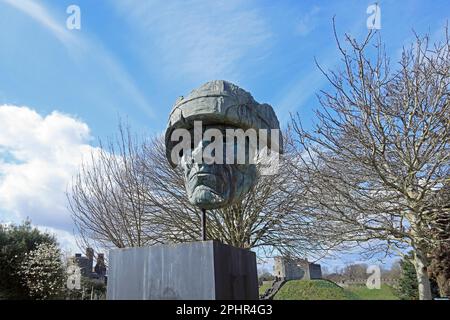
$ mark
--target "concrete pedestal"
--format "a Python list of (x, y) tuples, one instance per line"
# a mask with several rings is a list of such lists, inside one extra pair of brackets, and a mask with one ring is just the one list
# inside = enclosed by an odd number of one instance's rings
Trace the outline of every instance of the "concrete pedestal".
[(258, 299), (258, 290), (256, 257), (255, 253), (248, 250), (237, 248), (214, 241), (204, 241), (167, 245), (160, 245), (149, 247), (119, 249), (111, 250), (109, 254), (109, 269), (107, 289), (107, 299), (115, 300), (128, 299), (142, 300), (147, 299), (211, 300), (234, 299)]

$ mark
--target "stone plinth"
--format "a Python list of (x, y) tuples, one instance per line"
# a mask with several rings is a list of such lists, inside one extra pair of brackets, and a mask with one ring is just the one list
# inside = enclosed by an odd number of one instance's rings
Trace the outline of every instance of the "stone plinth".
[(163, 300), (161, 299), (204, 300), (240, 299), (258, 299), (258, 291), (256, 257), (255, 253), (248, 250), (237, 248), (214, 241), (204, 241), (167, 245), (160, 245), (149, 247), (119, 249), (111, 250), (109, 254), (109, 270), (107, 288), (107, 299), (115, 300), (130, 299), (144, 300), (148, 299)]

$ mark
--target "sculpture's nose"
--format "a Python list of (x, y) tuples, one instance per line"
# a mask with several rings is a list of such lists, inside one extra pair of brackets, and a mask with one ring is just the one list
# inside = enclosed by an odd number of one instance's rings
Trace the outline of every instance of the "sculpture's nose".
[(215, 168), (213, 164), (199, 163), (194, 163), (187, 177), (189, 182), (195, 179), (196, 179), (196, 183), (204, 184), (206, 183), (210, 183), (214, 181), (216, 181), (217, 177), (221, 175), (217, 172), (217, 168)]
[(204, 140), (200, 140), (198, 144), (194, 146), (193, 150), (192, 151), (192, 156), (194, 160), (195, 163), (203, 164), (204, 165), (216, 163), (221, 163), (220, 159), (216, 159), (216, 154), (215, 149), (210, 150), (207, 152), (205, 152), (205, 148), (212, 143), (210, 140), (202, 139)]
[[(200, 141), (198, 145), (194, 146), (193, 150), (192, 151), (192, 157), (197, 160), (197, 159), (201, 159), (203, 152), (203, 141)], [(200, 161), (194, 161), (198, 163)]]

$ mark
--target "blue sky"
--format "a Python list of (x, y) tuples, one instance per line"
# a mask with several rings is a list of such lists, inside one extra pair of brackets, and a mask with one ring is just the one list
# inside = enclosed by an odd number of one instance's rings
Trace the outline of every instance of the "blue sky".
[[(367, 8), (373, 1), (204, 1), (72, 0), (68, 1), (0, 0), (0, 222), (19, 221), (28, 216), (37, 224), (55, 231), (65, 245), (71, 245), (72, 222), (66, 209), (64, 191), (82, 156), (95, 149), (97, 138), (105, 138), (116, 133), (118, 117), (126, 118), (135, 131), (152, 134), (164, 131), (168, 114), (177, 97), (209, 80), (224, 79), (235, 83), (252, 93), (257, 101), (269, 103), (274, 107), (283, 125), (287, 123), (289, 112), (299, 112), (306, 125), (310, 123), (317, 105), (316, 92), (327, 87), (326, 80), (316, 68), (314, 58), (327, 68), (340, 66), (332, 31), (332, 16), (336, 16), (337, 30), (341, 37), (345, 31), (358, 38), (366, 36)], [(450, 12), (447, 1), (391, 1), (378, 1), (381, 9), (381, 35), (393, 60), (398, 58), (401, 48), (413, 39), (412, 28), (420, 34), (428, 32), (435, 37), (442, 31)], [(67, 8), (72, 3), (81, 8), (81, 30), (66, 29)]]

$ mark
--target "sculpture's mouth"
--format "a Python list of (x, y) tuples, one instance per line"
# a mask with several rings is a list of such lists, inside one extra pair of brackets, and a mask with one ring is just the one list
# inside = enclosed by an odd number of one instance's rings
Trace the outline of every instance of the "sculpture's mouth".
[(189, 180), (190, 181), (197, 177), (199, 177), (211, 174), (212, 173), (206, 172), (196, 172), (192, 174), (191, 173)]
[(230, 166), (219, 164), (210, 165), (204, 164), (200, 166), (192, 166), (188, 172), (186, 172), (185, 180), (187, 193), (189, 200), (192, 204), (205, 209), (213, 209), (223, 207), (230, 199), (230, 192), (233, 185), (233, 181)]
[(209, 179), (212, 177), (217, 177), (221, 178), (220, 176), (214, 173), (210, 172), (202, 171), (197, 172), (193, 173), (189, 179), (189, 181), (191, 181), (195, 179), (201, 179), (199, 180), (205, 179)]
[(221, 206), (228, 197), (228, 186), (226, 182), (227, 180), (225, 176), (226, 169), (222, 166), (203, 166), (203, 167), (192, 170), (188, 177), (187, 186), (188, 194), (191, 202), (198, 206), (208, 209), (217, 208)]
[(204, 209), (216, 209), (222, 207), (226, 202), (229, 198), (223, 192), (216, 189), (205, 184), (197, 184), (197, 186), (192, 190), (192, 194), (189, 195), (189, 201), (193, 204)]

